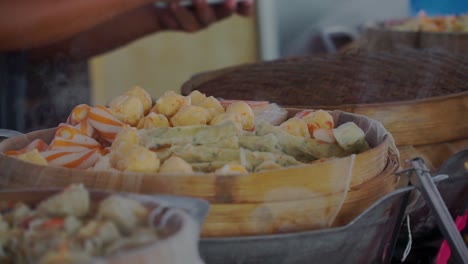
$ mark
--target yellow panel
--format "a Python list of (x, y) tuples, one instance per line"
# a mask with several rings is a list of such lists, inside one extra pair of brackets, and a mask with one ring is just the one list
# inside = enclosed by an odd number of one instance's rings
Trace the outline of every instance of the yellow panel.
[(139, 40), (119, 49), (94, 58), (90, 62), (92, 86), (92, 104), (103, 104), (126, 89), (134, 85), (139, 85), (148, 90), (155, 99), (168, 90), (180, 91), (180, 86), (193, 75), (197, 73), (243, 63), (254, 62), (258, 59), (256, 27), (254, 18), (242, 18), (236, 16), (216, 24), (205, 30), (194, 34), (171, 32), (158, 33)]

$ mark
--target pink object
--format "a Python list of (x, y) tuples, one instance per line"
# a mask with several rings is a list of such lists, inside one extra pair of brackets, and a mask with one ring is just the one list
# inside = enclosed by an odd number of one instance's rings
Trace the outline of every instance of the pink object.
[[(442, 243), (437, 256), (435, 264), (446, 264), (450, 258), (451, 254), (451, 250), (446, 240), (445, 239)], [(458, 230), (461, 231), (466, 227), (468, 218), (468, 211), (466, 211), (465, 215), (457, 217), (455, 223)]]

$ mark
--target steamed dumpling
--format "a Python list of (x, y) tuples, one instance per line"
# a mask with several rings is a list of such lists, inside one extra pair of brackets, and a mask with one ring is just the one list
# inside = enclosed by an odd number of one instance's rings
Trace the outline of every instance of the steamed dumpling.
[(171, 123), (173, 127), (181, 126), (206, 125), (208, 120), (208, 114), (207, 110), (201, 107), (191, 105), (193, 106), (185, 106), (180, 109), (170, 120)]
[(132, 96), (138, 98), (142, 104), (143, 105), (144, 113), (145, 114), (147, 114), (150, 110), (152, 106), (152, 100), (150, 94), (144, 89), (138, 86), (134, 86), (124, 93), (126, 95)]
[(129, 143), (122, 143), (116, 151), (112, 154), (111, 163), (113, 167), (117, 169), (122, 171), (144, 173), (154, 173), (158, 171), (160, 165), (160, 161), (156, 154), (152, 151), (142, 146)]
[(190, 96), (191, 100), (191, 104), (193, 105), (197, 105), (201, 103), (202, 101), (206, 99), (206, 95), (202, 93), (197, 90), (195, 90), (191, 92), (189, 96)]
[(109, 107), (114, 113), (116, 118), (122, 122), (128, 124), (132, 126), (136, 126), (141, 118), (143, 117), (145, 112), (143, 103), (141, 101), (138, 97), (123, 94), (115, 98), (109, 103)]
[(46, 159), (40, 155), (39, 151), (36, 149), (35, 149), (28, 152), (21, 154), (15, 157), (17, 158), (24, 161), (39, 165), (46, 166), (48, 165), (48, 163)]
[(294, 117), (295, 118), (291, 118), (280, 125), (280, 128), (290, 134), (296, 136), (310, 138), (310, 136), (308, 128), (307, 123), (301, 119)]
[(251, 131), (255, 128), (254, 124), (255, 118), (254, 113), (252, 109), (246, 102), (240, 101), (236, 101), (228, 106), (226, 110), (226, 113), (234, 113), (239, 114), (241, 118), (242, 128), (247, 131)]
[(228, 120), (232, 121), (241, 131), (242, 127), (242, 122), (240, 114), (236, 113), (222, 113), (217, 115), (211, 120), (210, 125), (215, 125), (224, 122)]
[(221, 104), (217, 99), (212, 96), (206, 98), (197, 104), (199, 106), (204, 108), (208, 110), (209, 115), (208, 116), (208, 122), (210, 122), (213, 118), (215, 116), (221, 113), (224, 113), (225, 111), (224, 107)]
[(309, 130), (310, 135), (313, 136), (315, 130), (318, 129), (326, 129), (330, 130), (334, 128), (334, 121), (332, 116), (327, 112), (323, 110), (316, 110), (318, 111), (311, 112), (303, 117), (302, 116), (302, 120), (306, 122)]
[(138, 129), (150, 129), (155, 128), (170, 127), (170, 125), (169, 121), (165, 115), (152, 112), (149, 113), (149, 114), (140, 120), (137, 126)]
[(77, 185), (72, 185), (60, 193), (51, 197), (48, 199), (40, 203), (38, 207), (38, 211), (47, 215), (54, 216), (72, 216), (81, 217), (85, 216), (88, 212), (90, 204), (90, 200), (88, 191), (84, 188), (82, 184)]
[(168, 91), (161, 97), (157, 100), (155, 105), (154, 106), (151, 110), (153, 112), (162, 114), (166, 116), (167, 117), (171, 117), (177, 113), (182, 106), (190, 105), (191, 102), (190, 97), (186, 97), (178, 94), (173, 91)]
[(124, 143), (126, 143), (134, 145), (138, 145), (139, 143), (139, 139), (137, 131), (137, 129), (127, 125), (123, 127), (122, 128), (117, 134), (114, 141), (111, 146), (111, 151), (115, 153), (117, 151), (119, 151), (120, 146)]
[(97, 215), (99, 219), (109, 220), (115, 223), (119, 229), (124, 233), (128, 233), (132, 230), (137, 226), (144, 223), (148, 214), (148, 209), (141, 204), (137, 201), (119, 196), (115, 195), (112, 195), (100, 203)]
[(172, 156), (163, 163), (159, 171), (161, 173), (184, 173), (189, 174), (193, 173), (193, 170), (191, 165), (181, 158), (176, 156)]

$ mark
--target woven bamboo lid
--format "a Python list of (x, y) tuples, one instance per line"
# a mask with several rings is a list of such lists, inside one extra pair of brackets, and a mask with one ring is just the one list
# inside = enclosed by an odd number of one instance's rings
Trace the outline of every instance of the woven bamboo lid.
[(333, 106), (347, 104), (380, 103), (421, 99), (463, 92), (468, 91), (468, 56), (451, 54), (443, 51), (428, 51), (406, 50), (399, 52), (375, 52), (371, 53), (359, 52), (355, 53), (305, 57), (279, 60), (239, 66), (200, 74), (185, 83), (182, 88), (182, 93), (186, 95), (193, 90), (199, 90), (204, 93), (226, 99), (267, 100), (289, 106)]

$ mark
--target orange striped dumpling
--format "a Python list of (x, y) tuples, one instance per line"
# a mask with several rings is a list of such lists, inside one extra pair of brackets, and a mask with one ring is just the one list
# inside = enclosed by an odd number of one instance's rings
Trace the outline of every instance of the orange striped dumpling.
[(36, 139), (30, 143), (25, 147), (19, 150), (13, 150), (7, 151), (6, 150), (5, 155), (14, 156), (26, 153), (36, 149), (37, 150), (40, 152), (47, 150), (49, 147), (47, 143), (40, 139)]
[(103, 106), (94, 106), (90, 111), (88, 115), (89, 121), (91, 125), (95, 128), (103, 139), (110, 143), (112, 143), (115, 137), (121, 128), (124, 124), (114, 116), (111, 110)]
[(48, 164), (47, 160), (43, 158), (37, 149), (34, 149), (30, 151), (22, 154), (17, 155), (16, 158), (28, 162), (38, 165), (42, 165), (44, 166), (48, 165)]
[(67, 123), (71, 125), (76, 125), (87, 118), (88, 114), (88, 113), (91, 109), (92, 108), (88, 105), (84, 104), (79, 104), (81, 105), (77, 105), (71, 112), (67, 120)]
[(61, 167), (83, 169), (87, 169), (95, 165), (95, 164), (101, 156), (100, 149), (89, 149), (85, 151), (75, 152), (60, 150), (53, 150), (45, 151), (40, 153), (43, 158), (47, 161), (49, 165)]
[(81, 133), (90, 137), (95, 137), (96, 135), (96, 131), (92, 125), (90, 123), (88, 118), (81, 121), (76, 125), (74, 127), (78, 129)]
[(84, 134), (82, 134), (80, 130), (74, 127), (67, 124), (63, 124), (58, 127), (55, 136), (51, 143), (49, 147), (50, 150), (60, 150), (65, 151), (76, 152), (85, 151), (90, 149), (101, 148), (101, 146), (95, 139), (88, 136)]

